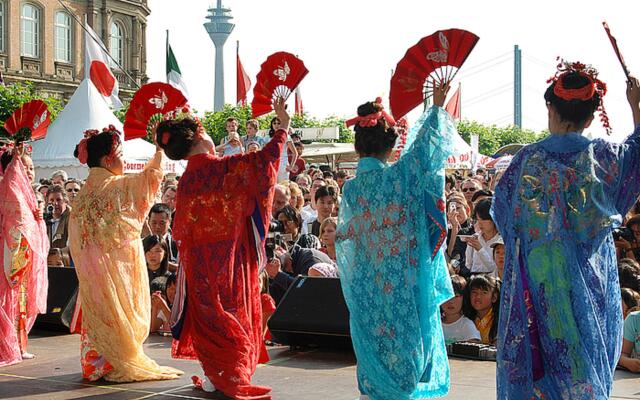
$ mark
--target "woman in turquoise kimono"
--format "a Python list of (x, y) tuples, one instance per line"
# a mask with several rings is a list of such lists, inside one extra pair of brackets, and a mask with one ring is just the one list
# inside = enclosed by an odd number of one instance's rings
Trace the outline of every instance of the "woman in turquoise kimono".
[(386, 162), (394, 146), (397, 136), (392, 126), (394, 120), (383, 111), (379, 101), (363, 104), (358, 109), (358, 117), (346, 123), (356, 123), (355, 148), (360, 157), (356, 177), (345, 183), (338, 224), (336, 249), (343, 293), (350, 312), (351, 335), (358, 363), (357, 368), (358, 384), (362, 399), (385, 400), (406, 400), (447, 395), (449, 387), (449, 370), (439, 310), (439, 305), (454, 296), (441, 246), (446, 236), (446, 226), (444, 202), (444, 164), (450, 152), (451, 135), (455, 130), (452, 120), (442, 107), (449, 87), (436, 89), (433, 106), (421, 117), (409, 135), (405, 152), (394, 165), (388, 166)]
[(634, 77), (627, 84), (627, 96), (632, 109), (635, 131), (623, 144), (614, 144), (604, 140), (590, 140), (580, 134), (591, 124), (597, 109), (605, 127), (610, 128), (601, 102), (606, 89), (593, 68), (579, 63), (562, 63), (545, 94), (548, 111), (550, 136), (537, 143), (525, 147), (516, 155), (496, 188), (492, 212), (506, 247), (498, 338), (497, 387), (499, 399), (608, 399), (611, 392), (614, 372), (621, 350), (622, 324), (617, 266), (612, 230), (620, 225), (623, 217), (635, 202), (640, 191), (640, 90)]

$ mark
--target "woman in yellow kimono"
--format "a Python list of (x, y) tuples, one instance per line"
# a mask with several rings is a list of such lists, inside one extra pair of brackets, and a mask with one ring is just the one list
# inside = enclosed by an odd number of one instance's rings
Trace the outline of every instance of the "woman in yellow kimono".
[(177, 378), (182, 372), (173, 368), (160, 366), (143, 353), (143, 343), (148, 337), (151, 305), (148, 278), (140, 235), (144, 219), (150, 209), (163, 176), (161, 168), (162, 153), (159, 149), (140, 174), (123, 175), (124, 165), (120, 135), (112, 125), (100, 132), (94, 130), (85, 132), (85, 137), (76, 148), (74, 155), (91, 169), (85, 185), (75, 199), (69, 225), (70, 248), (74, 260), (79, 281), (78, 306), (72, 329), (78, 325), (78, 318), (81, 314), (81, 361), (84, 378), (94, 381), (101, 378), (115, 382), (123, 382)]

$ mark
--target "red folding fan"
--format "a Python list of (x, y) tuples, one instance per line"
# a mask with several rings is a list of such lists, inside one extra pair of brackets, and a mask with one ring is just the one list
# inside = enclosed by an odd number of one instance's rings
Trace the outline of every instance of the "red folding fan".
[(156, 126), (164, 119), (167, 114), (182, 108), (187, 104), (187, 100), (184, 96), (181, 91), (168, 84), (159, 82), (154, 82), (142, 86), (135, 94), (129, 106), (129, 108), (125, 116), (124, 129), (125, 140), (139, 138), (143, 138), (154, 133)]
[(407, 50), (406, 54), (399, 62), (391, 79), (390, 96), (390, 105), (391, 111), (396, 120), (402, 117), (433, 94), (433, 87), (447, 82), (451, 82), (480, 38), (469, 31), (457, 29), (450, 29), (442, 31), (438, 31), (431, 35), (423, 38), (415, 45)]
[(50, 124), (50, 114), (47, 105), (41, 100), (33, 100), (24, 104), (11, 115), (5, 122), (4, 127), (11, 136), (15, 136), (17, 140), (22, 141), (43, 139), (46, 135), (47, 130)]
[(251, 105), (254, 118), (268, 113), (273, 110), (273, 99), (280, 97), (286, 100), (295, 89), (308, 72), (303, 62), (298, 58), (292, 54), (284, 52), (277, 52), (268, 57), (266, 61), (261, 65), (261, 69), (256, 78), (256, 84), (253, 91), (253, 99)]

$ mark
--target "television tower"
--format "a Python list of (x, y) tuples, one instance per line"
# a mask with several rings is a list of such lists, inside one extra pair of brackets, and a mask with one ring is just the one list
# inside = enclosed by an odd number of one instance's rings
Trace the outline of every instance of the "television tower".
[(217, 0), (217, 7), (208, 9), (209, 14), (206, 18), (211, 20), (203, 24), (215, 46), (215, 74), (214, 97), (214, 111), (219, 111), (223, 109), (225, 103), (224, 96), (224, 73), (223, 50), (225, 42), (236, 25), (228, 21), (233, 18), (231, 15), (231, 10), (222, 6), (222, 0)]

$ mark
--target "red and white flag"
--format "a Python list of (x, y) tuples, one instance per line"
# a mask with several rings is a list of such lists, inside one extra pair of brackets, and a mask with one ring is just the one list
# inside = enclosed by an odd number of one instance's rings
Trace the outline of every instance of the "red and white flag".
[(247, 94), (251, 87), (251, 81), (249, 77), (245, 71), (239, 57), (239, 40), (237, 43), (237, 104), (243, 105), (247, 105)]
[(300, 92), (299, 85), (295, 90), (295, 114), (298, 115), (302, 116), (304, 112), (304, 110)]
[(461, 120), (461, 84), (456, 91), (453, 96), (446, 105), (445, 109), (451, 116), (455, 120)]
[(104, 45), (97, 35), (88, 24), (85, 24), (87, 29), (85, 33), (85, 78), (89, 79), (110, 106), (115, 109), (121, 109), (122, 103), (118, 97), (119, 87), (118, 81), (109, 67), (109, 57), (106, 52)]

